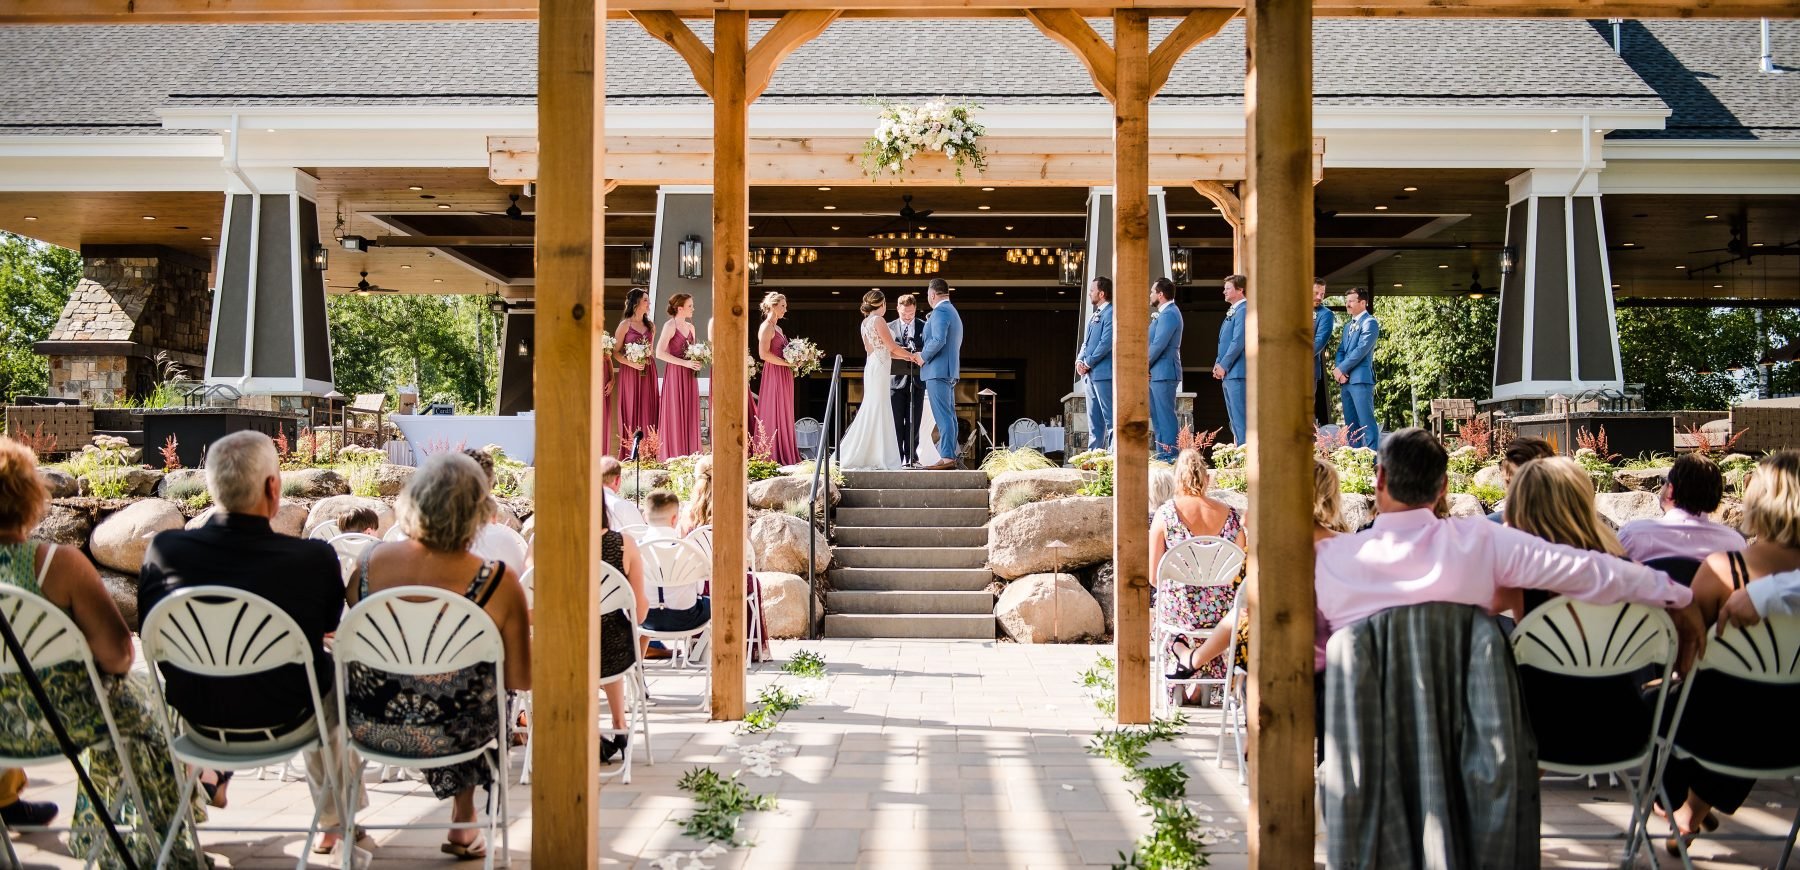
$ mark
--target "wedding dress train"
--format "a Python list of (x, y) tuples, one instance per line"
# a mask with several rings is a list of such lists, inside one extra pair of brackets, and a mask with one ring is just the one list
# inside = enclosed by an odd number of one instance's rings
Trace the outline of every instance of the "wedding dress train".
[(877, 314), (871, 314), (862, 322), (861, 333), (868, 355), (863, 372), (863, 399), (850, 427), (844, 434), (839, 453), (839, 466), (845, 469), (875, 470), (898, 469), (902, 467), (897, 431), (889, 398), (891, 365), (891, 357), (886, 343), (882, 338), (887, 329), (885, 322)]

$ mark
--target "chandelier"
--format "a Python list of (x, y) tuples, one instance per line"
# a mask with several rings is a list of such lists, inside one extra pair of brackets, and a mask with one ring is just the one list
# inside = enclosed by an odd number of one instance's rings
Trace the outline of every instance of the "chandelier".
[(767, 263), (771, 265), (802, 265), (814, 263), (818, 260), (818, 253), (815, 248), (807, 247), (775, 247), (767, 249)]
[(1006, 252), (1006, 258), (1009, 263), (1020, 265), (1042, 265), (1046, 263), (1056, 264), (1058, 251), (1048, 248), (1008, 248)]
[(869, 237), (877, 241), (900, 242), (903, 246), (873, 248), (875, 258), (886, 274), (911, 275), (937, 274), (950, 255), (950, 248), (915, 246), (915, 243), (953, 240), (954, 236), (949, 234), (921, 231), (878, 234)]

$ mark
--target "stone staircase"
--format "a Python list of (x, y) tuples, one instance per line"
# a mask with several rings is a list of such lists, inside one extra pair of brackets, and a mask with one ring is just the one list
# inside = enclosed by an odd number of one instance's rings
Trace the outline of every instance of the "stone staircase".
[(994, 598), (985, 588), (994, 579), (987, 569), (988, 479), (983, 471), (907, 471), (847, 472), (834, 532), (834, 565), (828, 576), (833, 591), (828, 592), (824, 636), (840, 638), (926, 638), (991, 640), (995, 637)]

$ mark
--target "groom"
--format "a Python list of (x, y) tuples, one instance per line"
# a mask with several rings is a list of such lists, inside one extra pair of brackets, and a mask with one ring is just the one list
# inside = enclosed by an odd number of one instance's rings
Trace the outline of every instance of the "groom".
[(928, 284), (928, 301), (933, 311), (925, 326), (921, 376), (925, 382), (933, 416), (940, 432), (938, 450), (942, 459), (927, 469), (946, 470), (958, 467), (956, 442), (958, 430), (954, 404), (954, 388), (960, 374), (959, 362), (963, 331), (960, 318), (950, 299), (951, 289), (943, 278), (934, 278)]

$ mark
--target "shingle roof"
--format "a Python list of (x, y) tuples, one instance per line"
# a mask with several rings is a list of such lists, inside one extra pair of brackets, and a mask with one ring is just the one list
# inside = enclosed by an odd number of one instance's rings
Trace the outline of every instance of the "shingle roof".
[[(1800, 140), (1800, 21), (1771, 21), (1772, 58), (1786, 73), (1763, 73), (1759, 67), (1760, 42), (1758, 21), (1695, 21), (1631, 21), (1622, 26), (1623, 56), (1637, 74), (1659, 91), (1673, 112), (1663, 131), (1637, 130), (1613, 133), (1612, 138), (1639, 139), (1671, 139)], [(1610, 25), (1601, 27), (1610, 39)]]
[[(159, 131), (157, 107), (260, 103), (530, 105), (536, 87), (535, 24), (461, 22), (315, 25), (0, 27), (0, 132), (103, 131)], [(1657, 93), (1612, 52), (1603, 35), (1582, 21), (1496, 20), (1423, 21), (1324, 19), (1315, 24), (1315, 88), (1319, 105), (1405, 106), (1492, 105), (1553, 108), (1661, 108)], [(786, 59), (763, 98), (769, 102), (813, 102), (866, 97), (966, 96), (986, 103), (1097, 104), (1101, 101), (1085, 71), (1068, 52), (1019, 19), (903, 20), (843, 20)], [(629, 21), (608, 22), (607, 81), (609, 99), (620, 103), (687, 104), (705, 100), (677, 55)], [(1242, 105), (1244, 28), (1239, 20), (1183, 58), (1158, 100), (1165, 104)], [(921, 56), (906, 46), (934, 46), (935, 53)], [(1174, 25), (1158, 19), (1152, 40)], [(706, 22), (694, 22), (697, 33), (709, 39)]]

